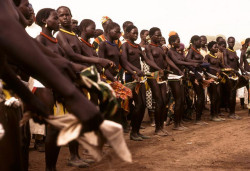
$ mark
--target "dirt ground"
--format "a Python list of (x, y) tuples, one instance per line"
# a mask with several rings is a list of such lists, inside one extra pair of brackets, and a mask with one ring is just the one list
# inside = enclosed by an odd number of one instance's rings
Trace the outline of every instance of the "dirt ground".
[[(129, 134), (124, 134), (129, 148), (133, 156), (133, 163), (129, 164), (121, 161), (116, 156), (110, 157), (113, 153), (109, 147), (105, 147), (105, 157), (101, 162), (93, 164), (88, 168), (75, 168), (67, 166), (67, 160), (69, 156), (69, 152), (68, 147), (62, 147), (59, 156), (57, 167), (58, 171), (77, 171), (84, 170), (88, 171), (119, 170), (132, 170), (130, 171), (139, 170), (186, 170), (250, 170), (250, 117), (248, 117), (248, 110), (239, 110), (237, 106), (237, 114), (242, 116), (242, 120), (236, 120), (228, 119), (223, 122), (217, 123), (209, 121), (209, 112), (205, 110), (204, 119), (210, 124), (201, 126), (193, 123), (185, 123), (189, 130), (181, 131), (172, 131), (172, 125), (164, 128), (172, 135), (165, 137), (157, 137), (153, 135), (154, 129), (147, 124), (143, 124), (147, 128), (140, 131), (146, 135), (150, 135), (151, 139), (140, 142), (137, 142), (129, 140)], [(30, 171), (45, 171), (45, 166), (44, 153), (37, 152), (31, 149), (30, 154)], [(82, 157), (88, 158), (90, 156), (82, 155), (82, 148), (80, 151)]]

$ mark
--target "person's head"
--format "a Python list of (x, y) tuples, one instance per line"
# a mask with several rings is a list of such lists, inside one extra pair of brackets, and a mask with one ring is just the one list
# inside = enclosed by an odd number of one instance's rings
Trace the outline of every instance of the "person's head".
[(60, 6), (57, 10), (58, 15), (60, 23), (62, 27), (71, 27), (71, 23), (72, 17), (71, 11), (68, 7), (64, 6)]
[(123, 31), (126, 32), (126, 28), (131, 25), (134, 25), (133, 22), (129, 21), (125, 21), (122, 26), (123, 27)]
[(30, 11), (33, 9), (30, 8), (30, 4), (28, 0), (21, 0), (21, 1), (18, 6), (18, 8), (23, 15), (28, 21), (31, 17), (32, 12)]
[(120, 38), (121, 34), (121, 32), (120, 27), (117, 23), (113, 22), (107, 25), (107, 33), (109, 37), (113, 40), (116, 40)]
[(101, 35), (103, 34), (103, 30), (99, 29), (96, 29), (94, 34), (94, 38), (96, 38)]
[(107, 27), (110, 23), (114, 22), (107, 16), (103, 16), (101, 20), (102, 26), (103, 28), (105, 33), (107, 33)]
[(176, 49), (179, 48), (180, 44), (180, 39), (177, 35), (173, 35), (171, 36), (170, 36), (168, 40), (170, 45), (171, 45), (171, 47)]
[(126, 29), (126, 33), (127, 37), (130, 41), (136, 41), (138, 37), (138, 31), (137, 27), (133, 25), (129, 25)]
[(200, 35), (201, 41), (201, 47), (205, 47), (207, 44), (207, 37), (203, 35), (201, 37)]
[(201, 38), (197, 35), (195, 35), (191, 38), (190, 43), (197, 48), (200, 48), (201, 46)]
[(76, 33), (79, 33), (80, 29), (79, 31), (78, 21), (74, 19), (72, 19), (71, 22), (72, 27), (72, 31)]
[(227, 41), (228, 45), (228, 46), (231, 50), (234, 46), (235, 44), (235, 38), (233, 37), (229, 37)]
[(166, 39), (163, 37), (161, 37), (160, 45), (161, 44), (162, 45), (166, 44)]
[(181, 54), (184, 54), (185, 46), (183, 43), (180, 43), (179, 46), (179, 48), (177, 48), (177, 52)]
[(95, 26), (95, 22), (89, 19), (86, 19), (82, 20), (79, 27), (80, 27), (80, 30), (81, 34), (85, 34), (87, 38), (91, 38), (94, 37), (96, 25)]
[(209, 42), (207, 46), (209, 51), (211, 52), (209, 53), (217, 53), (218, 51), (218, 46), (217, 42), (213, 41), (212, 41), (210, 42)]
[(248, 39), (245, 39), (245, 45), (247, 48), (250, 44), (250, 38), (246, 38)]
[(40, 10), (39, 10), (36, 16), (36, 24), (43, 28), (44, 27), (45, 27), (52, 31), (53, 30), (58, 31), (59, 29), (59, 21), (57, 13), (54, 9), (49, 8), (45, 8)]
[(224, 38), (220, 36), (216, 38), (216, 41), (217, 43), (224, 40)]
[(173, 31), (170, 31), (169, 33), (169, 37), (173, 35), (175, 35), (179, 36), (177, 32)]
[(218, 49), (222, 52), (226, 47), (226, 43), (223, 39), (223, 41), (218, 42)]
[(146, 38), (149, 34), (149, 31), (147, 30), (142, 30), (140, 33), (140, 38), (145, 42), (146, 42)]
[(161, 39), (162, 36), (161, 31), (159, 28), (155, 27), (154, 27), (149, 30), (149, 34), (151, 41), (151, 42), (156, 43), (160, 43)]

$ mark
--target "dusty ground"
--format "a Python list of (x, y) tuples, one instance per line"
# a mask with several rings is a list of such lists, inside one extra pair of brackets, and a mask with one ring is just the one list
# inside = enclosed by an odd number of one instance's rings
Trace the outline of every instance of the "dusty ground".
[[(141, 131), (145, 134), (153, 137), (149, 140), (145, 140), (142, 142), (135, 142), (129, 140), (128, 134), (125, 135), (129, 149), (131, 150), (133, 157), (133, 164), (124, 163), (115, 157), (108, 157), (112, 153), (110, 148), (106, 147), (105, 150), (106, 156), (103, 161), (91, 165), (90, 168), (85, 169), (73, 168), (66, 165), (69, 154), (68, 147), (62, 147), (57, 165), (58, 171), (99, 170), (120, 170), (169, 170), (250, 170), (250, 117), (248, 117), (248, 110), (240, 110), (238, 109), (236, 113), (244, 118), (241, 120), (234, 120), (228, 119), (224, 122), (216, 123), (209, 121), (208, 111), (205, 111), (204, 119), (210, 124), (203, 126), (195, 125), (192, 123), (188, 123), (184, 124), (190, 129), (180, 132), (172, 131), (172, 125), (165, 128), (170, 132), (171, 135), (166, 137), (157, 137), (153, 136), (153, 128), (148, 125), (144, 124), (147, 128)], [(44, 153), (40, 153), (33, 150), (30, 151), (30, 171), (44, 171), (45, 169)], [(89, 157), (87, 156), (81, 155), (84, 157)]]

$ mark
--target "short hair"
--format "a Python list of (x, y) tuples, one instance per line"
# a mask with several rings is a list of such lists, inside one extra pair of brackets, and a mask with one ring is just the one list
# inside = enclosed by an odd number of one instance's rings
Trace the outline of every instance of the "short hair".
[(114, 22), (113, 22), (107, 25), (107, 32), (108, 32), (114, 28), (116, 27), (120, 27), (119, 24), (118, 24)]
[(180, 37), (176, 35), (173, 35), (169, 37), (168, 41), (170, 45), (171, 45)]
[(149, 31), (147, 30), (143, 29), (145, 30), (141, 30), (140, 35), (141, 36), (145, 34), (145, 32)]
[(223, 38), (222, 39), (224, 38), (220, 36), (216, 38), (216, 42), (219, 42), (219, 39)]
[(207, 39), (208, 38), (204, 35), (203, 35), (201, 36), (200, 37), (200, 38), (203, 37)]
[(218, 42), (219, 47), (220, 46), (224, 44), (225, 46), (226, 44), (226, 43), (223, 39), (223, 41)]
[(201, 38), (197, 35), (196, 35), (192, 36), (192, 37), (190, 41), (190, 43), (195, 44), (193, 43)]
[(103, 34), (103, 30), (99, 29), (96, 29), (95, 32), (94, 38), (95, 36), (95, 38)]
[(161, 30), (157, 27), (152, 27), (149, 31), (149, 36), (152, 37), (156, 31), (160, 31)]
[(61, 8), (65, 8), (68, 9), (68, 10), (72, 18), (72, 14), (70, 9), (69, 9), (70, 8), (65, 6), (61, 6), (59, 7), (58, 7), (56, 11), (58, 12)]
[(56, 10), (52, 9), (53, 8), (42, 8), (44, 9), (39, 10), (36, 16), (36, 24), (40, 26), (41, 27), (45, 25), (45, 23), (43, 23), (43, 20), (49, 19), (47, 18), (49, 17), (51, 12)]
[(235, 42), (235, 38), (231, 36), (232, 37), (228, 37), (227, 41), (229, 41), (229, 39), (234, 39)]
[(126, 28), (126, 32), (129, 33), (132, 29), (136, 28), (137, 30), (137, 27), (133, 25), (130, 25)]
[(124, 31), (126, 31), (126, 29), (129, 25), (133, 25), (133, 22), (129, 21), (125, 21), (123, 24), (123, 26), (122, 26)]
[(248, 39), (245, 39), (245, 44), (248, 45), (250, 41), (250, 38), (246, 38)]
[(83, 29), (87, 29), (85, 28), (92, 24), (95, 24), (95, 22), (90, 19), (86, 19), (82, 20), (79, 26), (81, 32)]
[(212, 41), (210, 42), (209, 42), (207, 46), (209, 51), (210, 51), (214, 44), (218, 44), (216, 43), (218, 42)]

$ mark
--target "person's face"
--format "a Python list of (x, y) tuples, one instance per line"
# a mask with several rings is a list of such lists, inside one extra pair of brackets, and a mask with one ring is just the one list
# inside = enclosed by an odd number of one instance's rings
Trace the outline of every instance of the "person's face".
[(147, 41), (146, 37), (149, 35), (149, 31), (145, 31), (143, 35), (142, 34), (141, 38), (143, 41)]
[(223, 41), (225, 40), (221, 37), (218, 39), (218, 42)]
[(78, 21), (74, 20), (72, 20), (72, 28), (74, 28), (78, 26)]
[(48, 28), (52, 30), (57, 31), (59, 30), (59, 19), (56, 11), (51, 11), (49, 17), (46, 19), (45, 23), (46, 22)]
[(180, 46), (180, 39), (178, 38), (174, 41), (176, 42), (172, 42), (174, 43), (172, 44), (175, 49), (179, 48)]
[(94, 37), (95, 33), (96, 26), (95, 23), (94, 23), (90, 24), (90, 25), (86, 27), (85, 32), (86, 35), (91, 38)]
[(235, 39), (234, 38), (230, 38), (228, 41), (228, 46), (229, 48), (233, 48), (235, 44)]
[(194, 44), (197, 48), (201, 48), (201, 39), (199, 38), (198, 40), (194, 42)]
[(216, 44), (218, 43), (214, 44), (210, 50), (210, 52), (215, 53), (219, 52), (218, 51), (218, 44)]
[(222, 45), (218, 45), (218, 49), (221, 51), (222, 51), (226, 48), (226, 44), (220, 44)]
[(58, 15), (60, 24), (65, 27), (67, 27), (71, 26), (71, 19), (72, 17), (68, 9), (66, 8), (60, 8), (58, 11)]
[(129, 39), (133, 41), (136, 41), (138, 37), (138, 29), (136, 28), (134, 28), (127, 34)]
[(120, 28), (121, 27), (117, 26), (115, 27), (109, 31), (109, 36), (110, 34), (111, 39), (116, 40), (120, 38), (121, 32)]
[(161, 40), (160, 44), (162, 45), (166, 44), (166, 41), (164, 37), (162, 37)]
[(29, 20), (31, 16), (31, 13), (30, 4), (28, 0), (22, 0), (18, 8), (27, 20)]
[(201, 37), (201, 46), (204, 47), (207, 43), (207, 38), (205, 37)]
[(110, 18), (109, 20), (108, 20), (104, 23), (102, 24), (104, 31), (106, 30), (108, 25), (113, 22)]
[(151, 41), (156, 43), (160, 43), (162, 36), (161, 31), (158, 30), (158, 32), (157, 30), (151, 38)]

